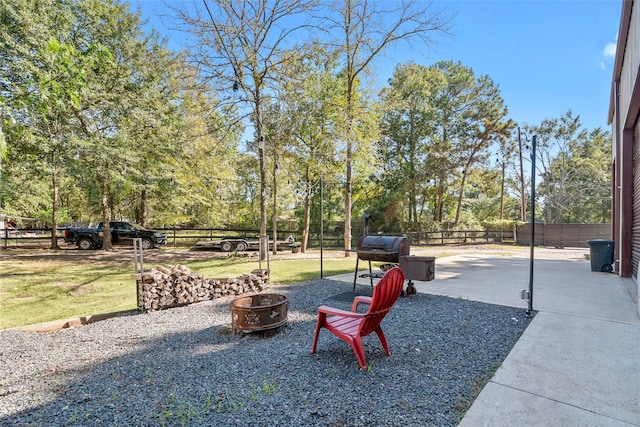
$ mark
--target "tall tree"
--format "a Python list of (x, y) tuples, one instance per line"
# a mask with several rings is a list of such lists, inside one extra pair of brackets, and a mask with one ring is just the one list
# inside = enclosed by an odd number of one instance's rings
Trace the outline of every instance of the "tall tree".
[(541, 174), (543, 182), (539, 185), (545, 199), (546, 221), (550, 223), (558, 223), (567, 199), (569, 195), (567, 191), (567, 183), (572, 172), (570, 168), (571, 146), (575, 144), (579, 134), (585, 132), (582, 128), (579, 116), (575, 116), (569, 111), (559, 118), (545, 119), (539, 125), (527, 128), (527, 133), (537, 136), (537, 167)]
[(272, 234), (271, 238), (273, 242), (272, 251), (274, 255), (278, 253), (278, 245), (274, 244), (278, 241), (279, 194), (279, 186), (280, 188), (279, 176), (280, 168), (284, 162), (284, 156), (283, 147), (288, 137), (288, 131), (285, 124), (285, 117), (287, 113), (282, 102), (280, 94), (271, 99), (271, 102), (264, 107), (263, 125), (266, 132), (265, 137), (265, 154), (267, 154), (265, 162), (270, 169), (271, 184), (269, 188), (272, 202), (271, 207), (271, 230)]
[(317, 194), (321, 181), (335, 172), (335, 134), (338, 118), (339, 90), (338, 81), (335, 75), (336, 57), (317, 45), (300, 55), (300, 59), (282, 71), (287, 75), (284, 84), (284, 107), (286, 108), (284, 125), (288, 130), (288, 138), (284, 147), (290, 158), (294, 159), (295, 172), (290, 174), (295, 179), (294, 185), (299, 183), (302, 187), (303, 202), (302, 211), (302, 232), (301, 251), (305, 252), (308, 244), (311, 225), (311, 206), (313, 195)]
[(60, 178), (72, 159), (73, 149), (71, 125), (82, 96), (86, 89), (87, 76), (90, 70), (111, 59), (108, 51), (103, 46), (84, 40), (76, 48), (71, 37), (76, 10), (71, 3), (51, 1), (35, 6), (28, 2), (17, 2), (4, 5), (0, 12), (0, 32), (2, 41), (0, 47), (5, 61), (4, 70), (8, 79), (3, 79), (2, 92), (7, 94), (6, 100), (8, 109), (16, 120), (12, 123), (22, 130), (16, 133), (19, 137), (14, 140), (15, 147), (24, 153), (29, 152), (37, 158), (41, 166), (40, 170), (48, 174), (51, 181), (51, 249), (58, 249), (57, 239), (59, 184)]
[(424, 8), (419, 1), (407, 0), (394, 4), (364, 0), (347, 0), (336, 3), (336, 16), (328, 16), (329, 30), (335, 39), (333, 46), (341, 53), (344, 69), (342, 76), (343, 80), (344, 112), (343, 133), (341, 137), (345, 144), (345, 172), (344, 197), (345, 201), (344, 240), (345, 256), (350, 256), (351, 240), (351, 228), (353, 177), (353, 157), (360, 141), (358, 125), (356, 119), (359, 115), (357, 109), (358, 83), (370, 66), (373, 60), (389, 47), (401, 41), (421, 40), (428, 46), (433, 42), (432, 35), (436, 33), (446, 33), (450, 19), (440, 13), (431, 11), (431, 3)]
[(590, 132), (583, 127), (579, 117), (570, 110), (558, 118), (545, 119), (538, 126), (526, 126), (526, 132), (531, 135), (537, 135), (537, 167), (542, 178), (538, 189), (544, 200), (547, 223), (551, 223), (592, 221), (601, 223), (603, 217), (607, 217), (610, 207), (610, 176), (608, 172), (610, 155), (610, 135), (599, 129)]
[[(84, 170), (99, 188), (102, 219), (105, 224), (109, 224), (114, 212), (113, 198), (129, 175), (145, 175), (144, 167), (149, 164), (143, 161), (153, 146), (153, 155), (157, 156), (168, 147), (159, 139), (132, 130), (139, 126), (144, 128), (158, 116), (151, 107), (154, 102), (149, 97), (166, 94), (156, 77), (165, 75), (160, 70), (168, 70), (172, 68), (157, 41), (157, 37), (146, 37), (142, 30), (139, 15), (130, 13), (127, 6), (112, 0), (92, 0), (77, 3), (77, 19), (73, 31), (74, 42), (80, 45), (87, 42), (106, 46), (113, 55), (113, 60), (108, 64), (93, 68), (87, 78), (88, 89), (75, 110), (75, 116), (83, 136), (79, 139), (78, 160)], [(105, 227), (103, 249), (111, 250), (111, 239), (109, 227)], [(145, 123), (131, 121), (132, 116), (139, 118), (138, 112), (144, 110), (149, 116)], [(172, 108), (168, 98), (156, 103), (156, 108)]]
[(380, 144), (381, 158), (386, 174), (384, 179), (388, 187), (397, 193), (395, 206), (406, 206), (409, 222), (408, 227), (417, 230), (427, 225), (420, 222), (421, 216), (431, 198), (430, 209), (436, 222), (442, 222), (446, 206), (452, 199), (451, 190), (454, 185), (458, 186), (453, 225), (457, 225), (461, 217), (467, 179), (473, 174), (476, 167), (483, 168), (487, 166), (490, 146), (498, 145), (498, 149), (506, 150), (512, 123), (506, 119), (506, 109), (497, 87), (487, 75), (476, 79), (472, 70), (460, 63), (446, 61), (427, 67), (411, 64), (397, 66), (389, 87), (381, 92), (385, 103), (385, 113), (382, 124), (383, 136)]
[(233, 106), (229, 106), (214, 110), (210, 106), (220, 104), (212, 89), (201, 82), (196, 82), (195, 70), (183, 63), (183, 74), (191, 74), (181, 90), (180, 99), (181, 120), (183, 124), (180, 136), (174, 140), (174, 145), (181, 146), (179, 153), (172, 161), (172, 176), (162, 181), (164, 185), (169, 184), (172, 196), (169, 201), (162, 201), (172, 207), (173, 218), (165, 218), (170, 224), (181, 223), (213, 227), (221, 227), (234, 222), (233, 213), (240, 214), (247, 207), (242, 204), (243, 198), (234, 197), (231, 193), (238, 183), (241, 169), (237, 150), (242, 133), (244, 129)]
[(585, 138), (579, 140), (573, 151), (573, 155), (571, 161), (577, 171), (570, 181), (570, 194), (573, 196), (561, 220), (568, 223), (608, 223), (611, 218), (612, 201), (611, 196), (611, 135), (609, 131), (604, 131), (599, 127), (585, 134)]
[(469, 93), (469, 104), (463, 114), (464, 120), (463, 128), (458, 136), (458, 145), (455, 149), (460, 156), (463, 169), (462, 170), (459, 192), (454, 224), (457, 225), (459, 221), (466, 179), (472, 169), (477, 163), (485, 160), (489, 154), (489, 148), (495, 143), (499, 144), (509, 136), (511, 130), (514, 126), (513, 122), (506, 119), (507, 111), (498, 88), (489, 76), (482, 76), (472, 82)]
[(382, 91), (384, 113), (382, 121), (382, 140), (380, 144), (381, 163), (386, 171), (385, 178), (388, 187), (400, 193), (398, 202), (406, 205), (407, 219), (395, 218), (407, 228), (417, 231), (421, 228), (420, 219), (426, 201), (424, 197), (432, 171), (425, 167), (429, 152), (428, 138), (432, 136), (435, 116), (433, 94), (437, 94), (446, 83), (441, 72), (416, 64), (410, 63), (397, 66), (389, 86)]
[[(193, 50), (193, 60), (200, 66), (207, 77), (216, 81), (220, 88), (234, 89), (240, 92), (241, 96), (237, 101), (249, 106), (249, 114), (254, 127), (255, 139), (252, 147), (257, 155), (260, 187), (260, 220), (261, 256), (265, 258), (268, 248), (266, 239), (267, 227), (267, 175), (265, 165), (265, 133), (263, 117), (264, 107), (267, 103), (271, 94), (270, 89), (278, 84), (278, 73), (280, 65), (291, 60), (293, 50), (289, 50), (293, 45), (298, 32), (306, 28), (304, 17), (314, 5), (313, 0), (262, 0), (251, 2), (238, 2), (234, 0), (219, 0), (211, 1), (203, 0), (204, 9), (196, 6), (191, 10), (175, 9), (175, 13), (184, 25), (199, 40), (199, 47)], [(287, 26), (297, 18), (302, 18), (302, 23)]]
[(507, 137), (513, 124), (506, 119), (507, 112), (498, 88), (488, 76), (482, 76), (476, 79), (472, 69), (458, 62), (444, 61), (433, 65), (432, 69), (441, 72), (446, 84), (439, 87), (433, 97), (433, 132), (431, 136), (430, 166), (434, 172), (437, 189), (436, 221), (442, 221), (444, 212), (444, 200), (446, 189), (454, 181), (458, 182), (457, 199), (453, 223), (457, 225), (460, 219), (465, 186), (467, 178), (477, 163), (482, 163), (489, 154), (489, 147), (495, 143), (499, 143)]

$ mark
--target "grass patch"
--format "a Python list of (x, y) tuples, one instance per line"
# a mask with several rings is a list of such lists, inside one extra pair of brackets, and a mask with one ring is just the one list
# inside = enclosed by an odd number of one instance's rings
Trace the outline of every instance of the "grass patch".
[[(100, 251), (91, 251), (91, 256), (71, 256), (57, 257), (45, 252), (43, 256), (3, 257), (0, 285), (0, 329), (4, 329), (56, 320), (132, 309), (136, 309), (136, 289), (133, 260), (110, 259), (108, 254), (101, 256)], [(229, 257), (211, 259), (176, 259), (171, 262), (157, 261), (145, 261), (145, 267), (174, 264), (186, 265), (198, 274), (212, 278), (235, 277), (259, 268), (259, 262), (255, 259)], [(306, 258), (272, 259), (269, 264), (273, 286), (318, 278), (320, 274), (320, 259)], [(323, 260), (324, 277), (354, 271), (355, 257)], [(267, 264), (264, 260), (261, 267), (266, 268)]]
[[(273, 284), (286, 284), (319, 278), (320, 272), (319, 259), (280, 259), (270, 261), (269, 266)], [(201, 275), (212, 278), (235, 277), (260, 267), (257, 261), (242, 261), (232, 257), (222, 260), (209, 260), (185, 261), (181, 263)], [(355, 271), (355, 258), (347, 259), (332, 259), (323, 261), (323, 277)], [(267, 264), (263, 261), (262, 268), (267, 268)]]
[[(136, 290), (132, 250), (124, 249), (110, 253), (99, 251), (81, 251), (74, 249), (55, 251), (38, 249), (22, 250), (18, 248), (0, 252), (1, 271), (0, 278), (0, 329), (4, 329), (49, 321), (127, 310), (136, 309)], [(194, 253), (188, 247), (168, 247), (145, 253), (145, 267), (164, 266), (179, 264), (185, 265), (198, 274), (211, 278), (235, 277), (261, 267), (257, 257), (220, 256), (215, 251)], [(282, 257), (272, 258), (269, 263), (272, 285), (295, 283), (320, 277), (320, 262), (318, 250), (312, 250), (303, 256)], [(354, 272), (356, 259), (355, 254), (348, 258), (344, 258), (344, 251), (326, 251), (323, 263), (323, 277)], [(440, 258), (464, 252), (465, 246), (443, 247), (427, 247), (422, 254), (419, 247), (412, 248), (412, 253)], [(510, 253), (520, 248), (490, 245), (470, 245), (473, 250)], [(368, 268), (367, 262), (360, 262), (360, 270)], [(261, 268), (267, 268), (267, 263), (263, 260)], [(381, 263), (373, 262), (376, 269)]]
[(122, 266), (112, 266), (107, 269), (101, 265), (93, 265), (89, 262), (85, 263), (58, 261), (41, 262), (35, 259), (24, 261), (12, 261), (10, 265), (4, 261), (2, 280), (0, 286), (0, 329), (67, 318), (136, 308), (136, 295), (135, 282), (132, 269)]

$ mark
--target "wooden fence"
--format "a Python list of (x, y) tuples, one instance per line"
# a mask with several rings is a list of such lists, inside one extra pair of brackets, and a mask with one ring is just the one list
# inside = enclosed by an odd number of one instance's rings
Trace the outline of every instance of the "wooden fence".
[[(588, 240), (600, 239), (611, 240), (612, 238), (611, 224), (551, 224), (535, 223), (535, 245), (561, 248), (568, 247), (589, 247)], [(519, 245), (531, 245), (531, 224), (525, 224), (518, 227), (516, 231), (516, 240)]]

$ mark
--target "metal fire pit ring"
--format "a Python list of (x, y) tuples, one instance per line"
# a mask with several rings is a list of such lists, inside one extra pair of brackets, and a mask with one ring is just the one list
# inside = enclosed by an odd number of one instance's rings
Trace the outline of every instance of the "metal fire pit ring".
[(232, 301), (231, 306), (232, 327), (231, 330), (233, 336), (239, 330), (247, 332), (263, 331), (265, 337), (273, 334), (277, 328), (287, 323), (287, 317), (288, 301), (285, 295), (270, 293), (265, 294), (256, 294), (237, 298)]

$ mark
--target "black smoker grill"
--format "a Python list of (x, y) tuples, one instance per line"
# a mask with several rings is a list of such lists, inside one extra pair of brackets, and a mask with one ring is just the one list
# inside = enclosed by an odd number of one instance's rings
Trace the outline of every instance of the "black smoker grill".
[(410, 245), (409, 241), (406, 237), (398, 236), (371, 236), (365, 235), (358, 240), (356, 249), (357, 257), (356, 268), (354, 280), (353, 289), (355, 291), (358, 269), (359, 260), (369, 261), (369, 275), (371, 282), (373, 288), (373, 278), (371, 265), (371, 261), (384, 262), (398, 264), (401, 256), (409, 255), (410, 251)]

